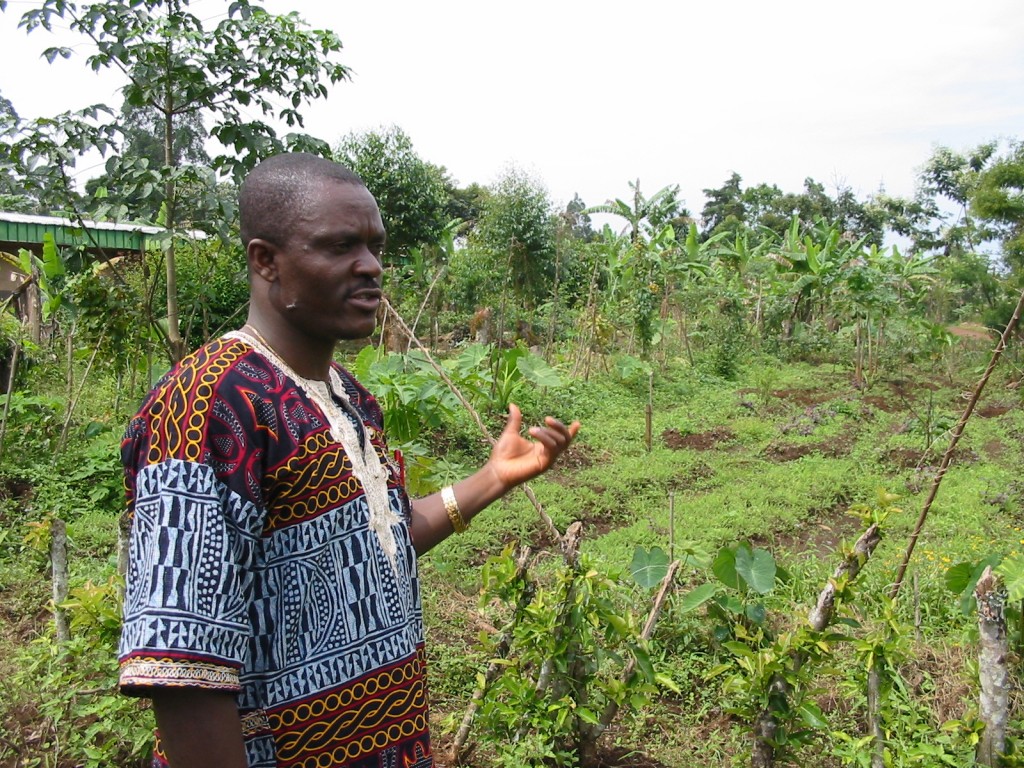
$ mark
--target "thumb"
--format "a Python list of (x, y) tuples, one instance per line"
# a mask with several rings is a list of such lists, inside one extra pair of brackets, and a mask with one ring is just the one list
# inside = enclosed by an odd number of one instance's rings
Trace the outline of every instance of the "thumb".
[(518, 406), (513, 403), (508, 404), (509, 413), (507, 422), (503, 430), (503, 435), (518, 435), (522, 425), (522, 413)]

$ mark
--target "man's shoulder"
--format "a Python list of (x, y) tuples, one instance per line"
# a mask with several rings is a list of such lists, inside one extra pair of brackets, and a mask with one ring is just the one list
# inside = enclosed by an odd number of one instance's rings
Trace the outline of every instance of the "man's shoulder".
[(189, 393), (204, 395), (220, 388), (237, 376), (258, 381), (266, 378), (271, 369), (269, 363), (248, 344), (242, 340), (228, 336), (211, 341), (185, 357), (162, 377), (150, 393), (151, 397), (161, 398), (171, 393), (178, 395)]
[(167, 373), (150, 392), (127, 426), (121, 452), (131, 454), (125, 461), (136, 461), (138, 451), (144, 451), (148, 464), (169, 458), (203, 461), (209, 448), (208, 439), (211, 434), (226, 438), (251, 428), (250, 420), (257, 417), (250, 401), (253, 393), (261, 400), (271, 390), (274, 377), (270, 364), (247, 343), (229, 335), (210, 342), (184, 358)]
[(248, 386), (256, 386), (270, 378), (269, 365), (244, 341), (227, 336), (213, 340), (185, 357), (161, 378), (144, 399), (128, 430), (129, 436), (158, 414), (166, 416), (170, 414), (180, 417), (207, 412), (218, 398), (233, 397), (233, 393), (242, 391)]

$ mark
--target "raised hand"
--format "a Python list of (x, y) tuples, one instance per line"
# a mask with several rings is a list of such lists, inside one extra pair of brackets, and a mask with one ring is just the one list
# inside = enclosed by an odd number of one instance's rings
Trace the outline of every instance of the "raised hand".
[(540, 475), (552, 466), (560, 455), (571, 443), (580, 429), (580, 423), (576, 420), (569, 426), (552, 417), (546, 417), (544, 426), (533, 426), (527, 431), (532, 440), (520, 434), (522, 423), (522, 414), (517, 405), (510, 403), (508, 422), (493, 449), (487, 466), (501, 483), (510, 488)]

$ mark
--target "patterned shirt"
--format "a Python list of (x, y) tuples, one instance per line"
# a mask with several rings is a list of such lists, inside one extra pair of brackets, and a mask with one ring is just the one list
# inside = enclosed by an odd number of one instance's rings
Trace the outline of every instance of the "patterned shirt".
[[(250, 767), (429, 768), (433, 765), (428, 730), (422, 619), (415, 553), (409, 531), (410, 505), (396, 467), (389, 461), (378, 403), (341, 367), (335, 369), (345, 392), (333, 394), (387, 472), (390, 554), (374, 529), (362, 484), (356, 479), (348, 453), (332, 431), (328, 416), (302, 386), (242, 338), (228, 336), (213, 342), (182, 361), (150, 394), (127, 430), (122, 449), (129, 509), (133, 517), (120, 655), (122, 691), (143, 696), (160, 687), (186, 687), (236, 693)], [(166, 765), (158, 742), (153, 765)]]

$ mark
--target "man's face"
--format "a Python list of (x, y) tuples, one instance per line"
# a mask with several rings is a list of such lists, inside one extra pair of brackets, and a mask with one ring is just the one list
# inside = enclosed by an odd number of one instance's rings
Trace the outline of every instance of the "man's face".
[(373, 332), (376, 324), (376, 312), (381, 301), (380, 278), (382, 271), (380, 257), (385, 241), (385, 229), (375, 200), (364, 186), (332, 180), (319, 180), (301, 209), (291, 214), (297, 217), (291, 238), (276, 251), (277, 279), (270, 287), (269, 300), (283, 321), (305, 337), (322, 341), (365, 338)]

